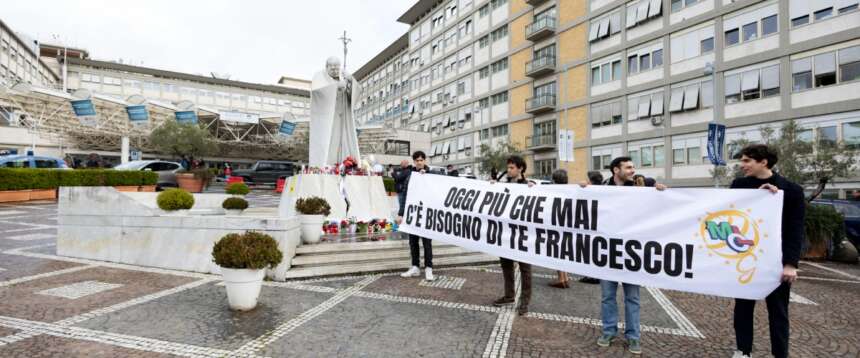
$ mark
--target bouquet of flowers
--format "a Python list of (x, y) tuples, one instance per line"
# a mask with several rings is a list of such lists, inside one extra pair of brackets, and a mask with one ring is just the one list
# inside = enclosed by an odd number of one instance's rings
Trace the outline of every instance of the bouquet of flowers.
[(338, 221), (331, 221), (329, 222), (324, 222), (323, 225), (323, 232), (326, 234), (338, 234), (340, 230), (340, 226)]

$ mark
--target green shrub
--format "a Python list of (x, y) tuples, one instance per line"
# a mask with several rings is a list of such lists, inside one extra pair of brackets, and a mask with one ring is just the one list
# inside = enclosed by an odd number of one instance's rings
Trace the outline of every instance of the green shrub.
[(276, 266), (283, 260), (283, 254), (278, 248), (277, 242), (270, 236), (265, 234), (250, 231), (243, 234), (232, 233), (221, 238), (214, 246), (212, 254), (214, 262), (221, 267), (235, 269), (262, 269)]
[(250, 191), (249, 187), (246, 184), (242, 183), (234, 183), (227, 185), (226, 192), (227, 194), (236, 195), (247, 195)]
[(295, 208), (300, 214), (307, 215), (321, 215), (328, 216), (330, 213), (330, 207), (326, 200), (322, 198), (314, 196), (315, 197), (301, 198), (296, 201)]
[(157, 184), (158, 174), (153, 172), (139, 171), (128, 171), (107, 169), (68, 170), (19, 168), (0, 168), (0, 190), (51, 189), (66, 186), (128, 186), (151, 185)]
[(249, 204), (245, 199), (237, 197), (232, 197), (224, 200), (222, 204), (222, 208), (228, 210), (244, 210), (248, 208)]
[(383, 182), (385, 189), (385, 191), (391, 193), (391, 192), (395, 192), (395, 182), (394, 178), (390, 177), (383, 177)]
[(159, 208), (167, 211), (192, 209), (195, 201), (193, 195), (182, 189), (168, 189), (158, 194), (157, 199), (157, 203)]
[(833, 206), (826, 205), (806, 204), (805, 227), (805, 238), (811, 243), (821, 243), (830, 240), (837, 243), (842, 241), (845, 236), (844, 220), (844, 216), (836, 210)]

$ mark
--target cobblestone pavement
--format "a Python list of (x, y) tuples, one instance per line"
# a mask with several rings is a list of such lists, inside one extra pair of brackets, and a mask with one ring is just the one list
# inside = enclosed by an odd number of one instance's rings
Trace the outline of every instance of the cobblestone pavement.
[[(496, 308), (489, 303), (502, 293), (501, 273), (497, 265), (436, 269), (437, 281), (429, 283), (416, 278), (403, 279), (396, 272), (265, 283), (258, 308), (250, 312), (233, 312), (227, 309), (226, 294), (218, 276), (161, 270), (56, 256), (56, 202), (36, 202), (24, 204), (0, 204), (0, 357), (223, 357), (228, 356), (313, 357), (629, 357), (620, 339), (607, 349), (595, 346), (600, 332), (599, 286), (574, 282), (568, 290), (549, 288), (554, 272), (536, 269), (530, 314), (518, 317), (511, 307)], [(860, 326), (856, 309), (860, 298), (860, 265), (803, 262), (798, 282), (792, 287), (792, 357), (860, 357)], [(642, 288), (643, 357), (730, 357), (733, 351), (732, 300), (673, 291)], [(756, 356), (769, 356), (766, 309), (762, 303), (756, 312)], [(258, 207), (276, 207), (277, 195), (255, 191), (248, 199)]]

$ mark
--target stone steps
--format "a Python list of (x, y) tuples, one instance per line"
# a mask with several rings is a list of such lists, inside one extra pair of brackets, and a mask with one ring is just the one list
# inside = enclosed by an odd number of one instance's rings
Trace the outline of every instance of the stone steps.
[[(311, 245), (303, 245), (297, 248), (296, 256), (292, 260), (292, 266), (286, 273), (286, 278), (290, 279), (349, 274), (354, 274), (407, 269), (412, 265), (407, 240), (390, 240), (386, 241), (353, 243), (334, 243)], [(453, 245), (438, 244), (433, 246), (434, 258), (434, 267), (446, 266), (497, 262), (499, 258), (478, 252), (472, 252)]]

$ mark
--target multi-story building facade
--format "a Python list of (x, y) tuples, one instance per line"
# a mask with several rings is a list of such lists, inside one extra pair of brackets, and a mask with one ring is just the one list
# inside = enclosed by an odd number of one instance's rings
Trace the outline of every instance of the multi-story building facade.
[(8, 27), (4, 22), (0, 19), (0, 86), (10, 87), (16, 84), (21, 83), (46, 87), (54, 87), (59, 80), (58, 74), (51, 71), (48, 65), (40, 59), (38, 48), (39, 44), (33, 41), (23, 39)]
[(359, 125), (375, 123), (397, 128), (406, 126), (410, 115), (409, 108), (408, 92), (410, 69), (410, 64), (408, 54), (408, 36), (404, 34), (356, 71), (353, 76), (359, 84), (358, 98), (353, 99), (354, 115)]
[(373, 155), (375, 160), (382, 164), (397, 165), (403, 160), (411, 160), (411, 153), (418, 150), (427, 151), (430, 147), (430, 135), (424, 131), (417, 131), (407, 125), (414, 112), (408, 98), (409, 90), (410, 63), (408, 55), (408, 35), (403, 35), (388, 46), (354, 73), (358, 86), (353, 103), (354, 114), (360, 132), (359, 142), (362, 155)]
[[(413, 128), (432, 132), (432, 164), (450, 163), (463, 169), (475, 169), (480, 154), (475, 150), (481, 143), (493, 145), (509, 140), (527, 155), (530, 176), (547, 177), (554, 168), (566, 168), (574, 181), (584, 179), (587, 170), (603, 170), (606, 177), (609, 160), (619, 155), (630, 155), (643, 173), (675, 186), (703, 186), (713, 184), (705, 147), (707, 123), (713, 121), (728, 125), (727, 143), (742, 137), (756, 142), (761, 125), (777, 127), (789, 119), (797, 119), (809, 140), (843, 141), (850, 146), (860, 146), (860, 84), (857, 80), (860, 61), (860, 13), (857, 0), (812, 1), (808, 0), (640, 0), (624, 1), (602, 0), (475, 0), (419, 1), (398, 20), (409, 24), (410, 102), (417, 106), (408, 122)], [(851, 181), (836, 186), (856, 185)]]

